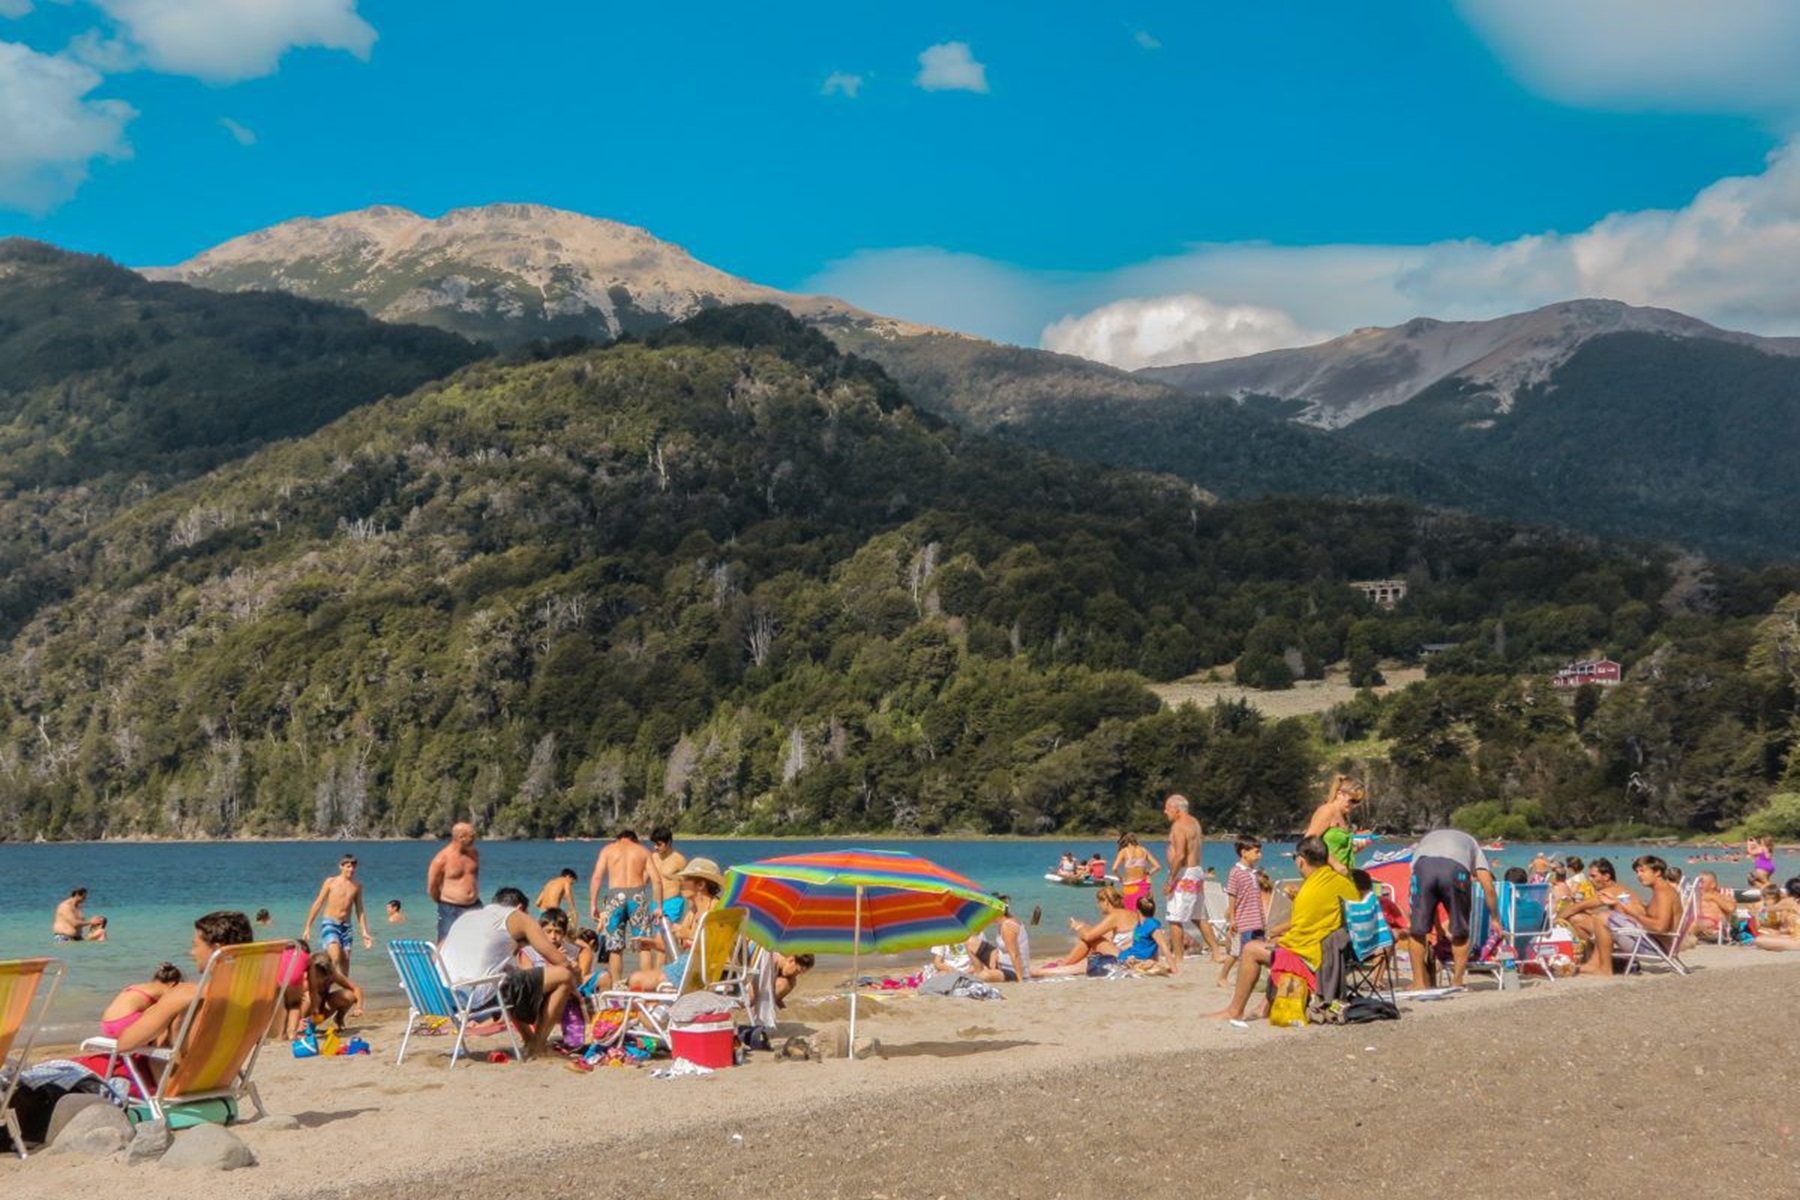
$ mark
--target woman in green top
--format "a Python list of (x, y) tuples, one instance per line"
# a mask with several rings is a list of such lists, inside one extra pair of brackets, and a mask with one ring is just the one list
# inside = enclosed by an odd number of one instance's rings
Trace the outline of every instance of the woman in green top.
[(1363, 786), (1353, 778), (1343, 774), (1333, 776), (1325, 801), (1315, 810), (1304, 836), (1321, 838), (1326, 845), (1331, 865), (1338, 872), (1346, 874), (1354, 868), (1354, 825), (1352, 819), (1354, 808), (1365, 796)]

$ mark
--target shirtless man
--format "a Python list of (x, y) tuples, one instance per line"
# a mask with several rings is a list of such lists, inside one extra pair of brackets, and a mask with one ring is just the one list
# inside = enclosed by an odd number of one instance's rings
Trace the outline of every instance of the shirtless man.
[(481, 907), (479, 885), (479, 852), (475, 847), (475, 829), (468, 822), (459, 822), (452, 827), (449, 843), (434, 856), (428, 868), (427, 895), (436, 904), (438, 941), (441, 946), (455, 920), (465, 913)]
[(1197, 928), (1215, 963), (1226, 962), (1223, 949), (1211, 927), (1204, 905), (1204, 872), (1201, 866), (1203, 838), (1201, 824), (1189, 813), (1189, 801), (1183, 795), (1173, 794), (1166, 799), (1163, 813), (1170, 823), (1168, 850), (1168, 876), (1164, 889), (1172, 965), (1178, 970), (1185, 954), (1188, 924)]
[[(1650, 928), (1649, 911), (1640, 899), (1616, 879), (1610, 859), (1598, 858), (1588, 864), (1587, 873), (1595, 894), (1593, 898), (1564, 908), (1560, 914), (1592, 947), (1590, 955), (1581, 968), (1581, 973), (1609, 976), (1613, 973), (1612, 962), (1615, 930), (1619, 924), (1635, 924)], [(1674, 919), (1679, 919), (1680, 905), (1678, 894), (1675, 900)], [(1658, 899), (1653, 888), (1653, 904)]]
[(58, 942), (80, 941), (86, 938), (93, 940), (104, 940), (89, 931), (102, 932), (105, 927), (105, 917), (85, 917), (83, 906), (88, 895), (88, 889), (79, 886), (57, 905), (53, 919), (53, 939)]
[(564, 868), (541, 888), (533, 906), (540, 912), (554, 908), (566, 913), (576, 913), (574, 884), (578, 876), (573, 868)]
[(353, 913), (358, 923), (364, 950), (373, 949), (373, 940), (367, 924), (362, 884), (355, 878), (359, 861), (354, 855), (344, 854), (340, 860), (338, 873), (324, 881), (304, 920), (300, 936), (307, 937), (315, 917), (319, 917), (319, 946), (338, 973), (348, 973), (350, 953), (351, 926), (350, 919)]
[(673, 847), (673, 832), (665, 825), (651, 830), (651, 857), (656, 869), (663, 879), (662, 895), (666, 897), (678, 894), (680, 890), (679, 873), (687, 866), (688, 858)]
[(1736, 926), (1737, 901), (1735, 895), (1720, 887), (1715, 871), (1705, 870), (1698, 873), (1696, 898), (1697, 912), (1694, 928), (1695, 934), (1700, 938), (1723, 940), (1731, 937)]
[[(602, 937), (613, 979), (623, 978), (623, 952), (627, 943), (655, 938), (653, 922), (664, 895), (664, 880), (655, 868), (650, 852), (640, 843), (634, 830), (624, 829), (598, 853), (589, 886), (589, 911)], [(641, 968), (649, 968), (649, 952), (640, 948)], [(611, 893), (603, 913), (599, 899), (603, 889)]]

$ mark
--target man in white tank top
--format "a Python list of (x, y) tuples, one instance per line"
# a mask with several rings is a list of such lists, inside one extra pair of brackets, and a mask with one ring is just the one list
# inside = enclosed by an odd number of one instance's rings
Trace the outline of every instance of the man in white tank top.
[[(559, 1028), (563, 1011), (575, 991), (574, 971), (537, 922), (529, 917), (524, 892), (507, 886), (495, 892), (494, 903), (464, 912), (451, 925), (439, 951), (452, 984), (461, 987), (470, 980), (485, 980), (473, 989), (477, 1005), (491, 1002), (497, 990), (512, 1016), (534, 1028), (524, 1044), (528, 1058), (542, 1054), (551, 1030)], [(518, 966), (518, 952), (529, 945), (550, 965), (528, 968)]]

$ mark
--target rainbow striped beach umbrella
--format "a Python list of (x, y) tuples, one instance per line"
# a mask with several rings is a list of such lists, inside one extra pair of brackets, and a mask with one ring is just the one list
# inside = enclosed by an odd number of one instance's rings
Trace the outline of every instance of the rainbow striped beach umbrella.
[[(854, 980), (863, 947), (890, 954), (960, 940), (998, 920), (1005, 904), (968, 879), (915, 855), (896, 851), (849, 849), (772, 858), (729, 869), (721, 904), (745, 909), (744, 934), (758, 944), (784, 953), (851, 954)], [(856, 989), (852, 985), (850, 1035), (854, 1046), (856, 1019)]]

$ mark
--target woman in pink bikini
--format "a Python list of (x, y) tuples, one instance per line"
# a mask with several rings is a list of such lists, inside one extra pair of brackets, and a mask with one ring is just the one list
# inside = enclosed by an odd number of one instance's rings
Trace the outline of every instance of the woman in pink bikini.
[(1142, 846), (1134, 833), (1123, 833), (1118, 840), (1118, 852), (1112, 864), (1113, 871), (1120, 879), (1123, 907), (1129, 913), (1135, 913), (1137, 900), (1152, 893), (1152, 878), (1162, 867), (1150, 851)]
[(151, 981), (125, 987), (102, 1012), (99, 1029), (104, 1037), (116, 1039), (172, 988), (182, 982), (183, 974), (174, 964), (165, 961), (157, 969)]

